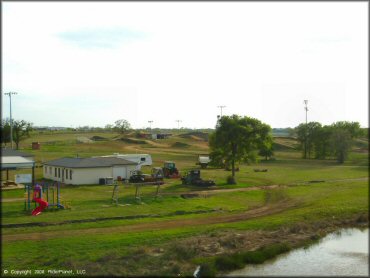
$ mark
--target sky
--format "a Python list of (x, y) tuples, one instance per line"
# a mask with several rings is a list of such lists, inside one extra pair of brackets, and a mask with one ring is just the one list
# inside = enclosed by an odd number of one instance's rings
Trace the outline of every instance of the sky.
[(12, 118), (26, 120), (36, 126), (52, 126), (75, 127), (86, 126), (103, 127), (120, 119), (126, 119), (134, 129), (150, 127), (155, 128), (214, 128), (223, 105), (222, 116), (235, 114), (256, 118), (274, 128), (294, 127), (305, 121), (304, 100), (308, 100), (308, 121), (316, 121), (325, 125), (340, 121), (355, 121), (368, 128), (368, 75), (368, 2), (138, 2), (6, 2), (2, 1), (2, 118), (9, 118), (10, 98), (3, 93), (18, 92), (12, 98)]

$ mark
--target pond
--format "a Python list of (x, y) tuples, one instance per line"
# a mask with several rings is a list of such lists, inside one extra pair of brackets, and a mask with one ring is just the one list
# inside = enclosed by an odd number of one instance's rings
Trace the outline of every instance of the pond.
[(329, 234), (317, 243), (305, 249), (301, 248), (279, 256), (272, 260), (267, 261), (263, 264), (257, 265), (248, 265), (243, 269), (231, 272), (227, 275), (232, 277), (243, 276), (369, 276), (369, 228), (365, 229), (342, 229), (337, 232)]

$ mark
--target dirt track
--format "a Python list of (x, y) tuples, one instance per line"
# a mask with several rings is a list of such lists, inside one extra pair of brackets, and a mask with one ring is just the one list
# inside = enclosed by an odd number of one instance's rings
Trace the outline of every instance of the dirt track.
[(53, 238), (70, 237), (85, 235), (93, 235), (117, 233), (139, 231), (149, 231), (175, 228), (182, 227), (190, 227), (222, 223), (228, 223), (242, 221), (258, 217), (265, 216), (281, 212), (287, 209), (297, 206), (297, 204), (286, 200), (278, 203), (264, 206), (241, 213), (235, 214), (217, 215), (207, 218), (184, 219), (160, 221), (136, 224), (116, 227), (100, 228), (96, 228), (77, 230), (40, 232), (23, 234), (5, 235), (2, 236), (2, 242), (21, 240), (44, 240)]

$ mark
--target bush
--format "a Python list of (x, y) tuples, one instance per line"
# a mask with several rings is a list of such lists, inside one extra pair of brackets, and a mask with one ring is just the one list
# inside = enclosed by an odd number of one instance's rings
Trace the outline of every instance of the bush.
[(242, 254), (242, 258), (244, 263), (254, 264), (258, 264), (263, 263), (266, 259), (265, 255), (263, 252), (256, 250), (258, 251), (249, 251)]
[(209, 264), (204, 263), (206, 264), (200, 264), (200, 269), (196, 277), (198, 278), (205, 277), (215, 277), (216, 273), (216, 271), (214, 267)]
[(192, 258), (197, 255), (196, 248), (192, 246), (176, 245), (177, 244), (170, 246), (168, 256), (173, 257), (174, 257), (179, 260), (188, 260)]
[(218, 270), (227, 271), (235, 269), (239, 269), (244, 267), (244, 263), (241, 256), (239, 254), (235, 254), (230, 256), (225, 256), (217, 257), (215, 261), (215, 265)]

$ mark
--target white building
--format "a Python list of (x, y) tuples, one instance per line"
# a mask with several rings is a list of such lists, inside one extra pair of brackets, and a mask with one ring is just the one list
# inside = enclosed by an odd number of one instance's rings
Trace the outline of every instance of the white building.
[(136, 169), (137, 163), (128, 160), (111, 157), (97, 157), (93, 158), (63, 158), (54, 160), (44, 163), (43, 168), (43, 174), (44, 178), (69, 184), (77, 185), (88, 184), (99, 184), (101, 179), (112, 178), (116, 180), (118, 176), (124, 179), (128, 179), (133, 171)]

